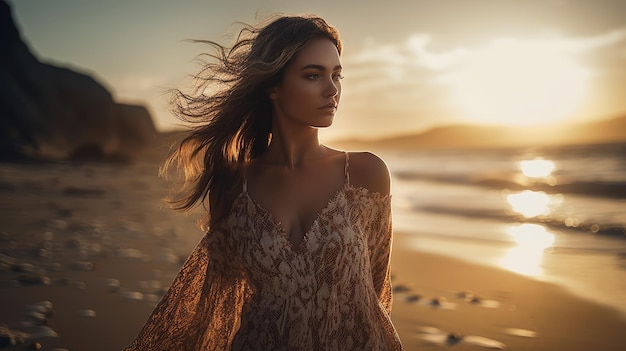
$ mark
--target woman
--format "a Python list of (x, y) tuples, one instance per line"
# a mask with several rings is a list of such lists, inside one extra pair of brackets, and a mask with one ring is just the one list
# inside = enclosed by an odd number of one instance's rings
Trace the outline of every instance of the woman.
[[(283, 16), (259, 29), (246, 28), (230, 50), (208, 41), (217, 49), (216, 62), (206, 65), (196, 94), (178, 94), (178, 112), (187, 121), (203, 121), (182, 142), (165, 167), (176, 161), (184, 171), (187, 186), (176, 204), (179, 209), (188, 209), (208, 198), (210, 210), (209, 230), (189, 258), (136, 339), (126, 350), (399, 350), (402, 346), (390, 319), (391, 299), (389, 261), (391, 246), (391, 218), (388, 169), (379, 158), (369, 153), (345, 153), (323, 146), (318, 139), (318, 129), (332, 125), (341, 94), (341, 43), (337, 31), (320, 18)], [(202, 94), (211, 88), (211, 96)]]

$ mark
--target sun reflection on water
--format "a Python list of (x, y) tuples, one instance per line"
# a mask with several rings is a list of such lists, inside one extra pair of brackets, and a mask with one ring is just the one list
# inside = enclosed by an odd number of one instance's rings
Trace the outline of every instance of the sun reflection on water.
[(516, 246), (507, 252), (500, 262), (500, 265), (504, 268), (520, 274), (538, 277), (543, 275), (542, 264), (545, 251), (553, 246), (555, 236), (547, 231), (542, 225), (526, 223), (525, 224), (517, 225), (510, 227), (507, 232), (512, 236)]
[(519, 162), (518, 165), (522, 173), (526, 176), (532, 178), (545, 178), (551, 175), (555, 168), (555, 162), (538, 157), (532, 160), (524, 160)]
[(527, 218), (549, 213), (550, 196), (540, 191), (535, 191), (525, 190), (519, 193), (511, 194), (507, 195), (507, 201), (511, 206), (513, 210), (521, 214)]

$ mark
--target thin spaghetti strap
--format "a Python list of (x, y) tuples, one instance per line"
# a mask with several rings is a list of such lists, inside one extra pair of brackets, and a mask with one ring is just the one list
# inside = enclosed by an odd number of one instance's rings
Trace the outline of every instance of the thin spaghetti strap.
[(242, 172), (242, 189), (243, 193), (247, 193), (247, 182), (246, 171), (246, 167), (243, 167)]
[(349, 169), (349, 154), (348, 152), (344, 152), (345, 154), (345, 166), (344, 173), (347, 185), (348, 184), (350, 184)]

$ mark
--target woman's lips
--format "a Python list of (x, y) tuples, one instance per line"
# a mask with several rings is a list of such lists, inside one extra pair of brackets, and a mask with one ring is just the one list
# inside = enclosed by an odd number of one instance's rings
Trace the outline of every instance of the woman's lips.
[(330, 103), (328, 104), (323, 106), (319, 108), (320, 110), (331, 111), (335, 111), (337, 109), (337, 105), (334, 103)]

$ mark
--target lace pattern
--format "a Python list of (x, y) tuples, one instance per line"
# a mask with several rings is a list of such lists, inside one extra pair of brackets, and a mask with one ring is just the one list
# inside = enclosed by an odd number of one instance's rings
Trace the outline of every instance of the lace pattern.
[(346, 183), (321, 212), (299, 245), (292, 245), (273, 216), (243, 191), (236, 200), (226, 221), (206, 234), (194, 250), (136, 338), (125, 350), (401, 350), (402, 346), (390, 319), (392, 300), (390, 280), (390, 257), (392, 237), (390, 196), (384, 196)]

